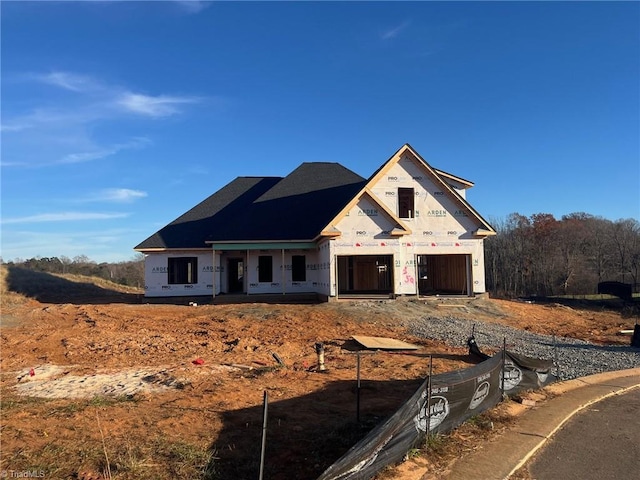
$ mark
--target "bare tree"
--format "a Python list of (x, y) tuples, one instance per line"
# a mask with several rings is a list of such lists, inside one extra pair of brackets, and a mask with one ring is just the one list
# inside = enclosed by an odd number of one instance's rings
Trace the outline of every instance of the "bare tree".
[(508, 216), (506, 220), (491, 220), (498, 234), (485, 241), (485, 253), (487, 269), (487, 287), (493, 294), (503, 296), (574, 294), (596, 293), (599, 281), (615, 280), (637, 284), (640, 273), (640, 225), (637, 220), (627, 219), (614, 222), (581, 212), (564, 216), (559, 221), (549, 214), (535, 214), (529, 217), (515, 213)]
[(638, 282), (638, 257), (640, 257), (640, 225), (638, 221), (634, 219), (622, 219), (615, 222), (611, 231), (610, 229), (612, 245), (616, 254), (616, 261), (615, 265), (620, 281), (625, 282), (629, 280), (634, 284)]

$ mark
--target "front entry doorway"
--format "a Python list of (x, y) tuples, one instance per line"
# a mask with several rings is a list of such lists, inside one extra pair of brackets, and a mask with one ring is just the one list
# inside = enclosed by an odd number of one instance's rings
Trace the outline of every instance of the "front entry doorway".
[(228, 258), (228, 293), (244, 293), (244, 258)]

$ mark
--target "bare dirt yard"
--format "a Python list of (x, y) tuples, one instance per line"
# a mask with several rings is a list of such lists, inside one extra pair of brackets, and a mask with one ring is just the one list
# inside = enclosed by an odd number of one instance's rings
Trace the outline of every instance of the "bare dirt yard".
[[(152, 303), (133, 290), (80, 277), (52, 275), (2, 267), (1, 385), (1, 471), (35, 473), (47, 479), (168, 479), (185, 478), (240, 479), (258, 478), (261, 441), (264, 391), (269, 398), (265, 477), (272, 480), (314, 479), (369, 430), (394, 411), (416, 390), (428, 373), (431, 355), (434, 374), (474, 365), (465, 345), (453, 347), (407, 334), (410, 320), (426, 316), (453, 316), (485, 322), (497, 322), (540, 333), (552, 333), (604, 343), (628, 343), (629, 338), (617, 335), (619, 329), (632, 328), (633, 321), (608, 308), (585, 309), (557, 304), (535, 304), (491, 299), (365, 300), (315, 304), (201, 304), (194, 306), (184, 299), (170, 303)], [(420, 468), (436, 475), (452, 457), (461, 454), (474, 435), (489, 435), (509, 426), (509, 413), (499, 407), (490, 417), (500, 426), (487, 433), (481, 420), (456, 432), (458, 442), (423, 460)], [(361, 353), (361, 399), (360, 422), (356, 421), (356, 346), (352, 335), (389, 337), (418, 345), (419, 350), (398, 352), (368, 351)], [(327, 372), (318, 371), (315, 343), (324, 344)], [(385, 470), (383, 478), (405, 478), (406, 468)]]

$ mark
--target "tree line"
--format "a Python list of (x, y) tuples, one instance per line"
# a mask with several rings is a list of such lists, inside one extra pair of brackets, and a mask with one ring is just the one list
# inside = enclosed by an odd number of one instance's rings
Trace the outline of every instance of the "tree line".
[(35, 271), (58, 274), (73, 274), (97, 277), (120, 284), (140, 288), (144, 287), (144, 254), (137, 254), (131, 260), (111, 263), (105, 262), (97, 263), (84, 255), (80, 255), (70, 258), (65, 256), (43, 257), (38, 257), (27, 259), (18, 259), (8, 262), (1, 261), (4, 265), (21, 267)]
[(634, 285), (637, 292), (640, 272), (640, 223), (635, 219), (622, 219), (614, 221), (584, 213), (574, 213), (557, 220), (553, 215), (544, 213), (533, 214), (529, 217), (512, 212), (506, 219), (491, 222), (498, 234), (485, 240), (485, 265), (487, 288), (494, 296), (512, 297), (524, 296), (581, 295), (597, 293), (598, 283), (605, 281), (616, 281)]

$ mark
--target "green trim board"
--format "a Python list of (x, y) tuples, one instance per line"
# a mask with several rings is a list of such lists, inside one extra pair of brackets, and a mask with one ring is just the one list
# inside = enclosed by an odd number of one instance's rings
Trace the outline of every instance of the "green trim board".
[(253, 242), (249, 243), (212, 243), (211, 246), (213, 250), (276, 250), (307, 249), (313, 249), (317, 248), (317, 244), (314, 242), (270, 242), (258, 243)]

